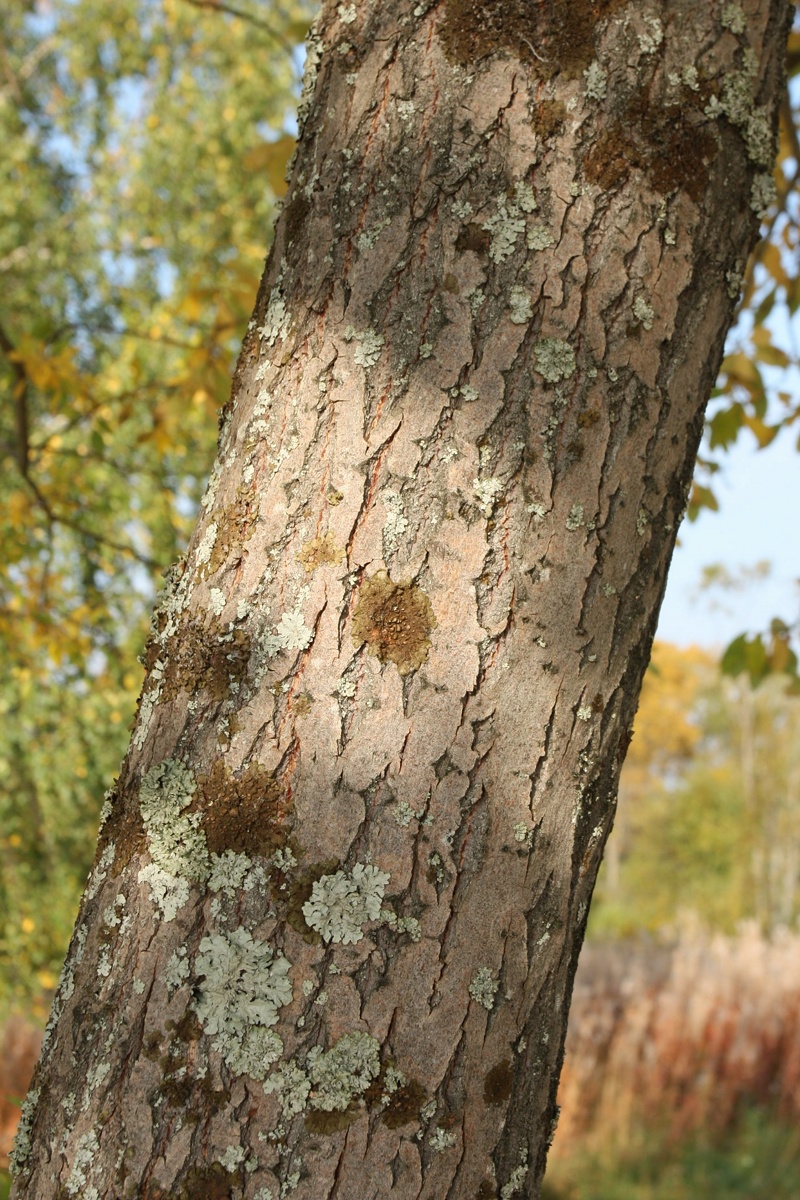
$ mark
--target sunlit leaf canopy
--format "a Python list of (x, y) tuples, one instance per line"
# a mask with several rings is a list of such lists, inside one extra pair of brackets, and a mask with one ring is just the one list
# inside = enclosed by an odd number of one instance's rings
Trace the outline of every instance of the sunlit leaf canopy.
[[(4, 169), (0, 175), (0, 604), (0, 997), (46, 995), (63, 952), (95, 837), (98, 810), (125, 748), (141, 679), (140, 654), (159, 577), (187, 542), (214, 453), (218, 410), (228, 397), (235, 359), (254, 301), (293, 139), (302, 40), (313, 13), (310, 0), (42, 0), (5, 5), (0, 53), (0, 124)], [(709, 437), (690, 512), (715, 501), (712, 476), (721, 452), (747, 429), (763, 447), (800, 413), (797, 397), (781, 391), (780, 371), (798, 365), (789, 322), (798, 306), (798, 106), (788, 92), (783, 110), (776, 201), (764, 224), (765, 239), (743, 272), (742, 314), (712, 404)], [(728, 664), (734, 670), (796, 669), (787, 626), (776, 626), (758, 649), (730, 650)], [(800, 72), (800, 31), (789, 46), (790, 76)]]

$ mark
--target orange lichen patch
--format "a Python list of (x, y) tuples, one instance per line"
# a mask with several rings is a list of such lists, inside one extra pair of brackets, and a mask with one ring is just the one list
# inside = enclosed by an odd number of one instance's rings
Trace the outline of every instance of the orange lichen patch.
[(513, 1069), (509, 1059), (505, 1059), (500, 1062), (487, 1073), (484, 1080), (484, 1099), (487, 1104), (495, 1106), (503, 1105), (510, 1097), (513, 1081)]
[(221, 854), (228, 850), (253, 855), (267, 856), (286, 843), (288, 813), (281, 787), (270, 772), (258, 764), (251, 764), (236, 778), (220, 757), (213, 762), (209, 771), (198, 778), (198, 787), (193, 806), (204, 811), (203, 825), (209, 852)]
[(353, 616), (352, 637), (357, 646), (367, 642), (369, 650), (382, 662), (394, 662), (402, 676), (422, 666), (430, 647), (429, 635), (437, 624), (428, 596), (419, 588), (411, 584), (392, 582), (387, 572), (383, 569), (365, 581)]
[(332, 533), (328, 532), (323, 536), (307, 542), (303, 545), (298, 555), (298, 561), (302, 562), (307, 572), (311, 574), (318, 566), (335, 565), (345, 559), (345, 551), (342, 547), (338, 546)]
[(381, 1113), (381, 1119), (390, 1128), (399, 1128), (414, 1121), (419, 1119), (420, 1110), (425, 1104), (428, 1098), (424, 1089), (418, 1081), (410, 1079), (393, 1093), (389, 1102)]
[(166, 669), (164, 674), (161, 695), (164, 700), (174, 699), (181, 691), (206, 690), (212, 699), (220, 701), (228, 697), (233, 683), (240, 683), (246, 673), (251, 653), (251, 640), (249, 635), (239, 628), (224, 634), (218, 626), (205, 627), (199, 620), (191, 619), (180, 627), (170, 644)]
[(439, 30), (447, 58), (464, 66), (471, 66), (497, 52), (512, 52), (520, 61), (532, 64), (540, 78), (548, 79), (559, 73), (571, 78), (579, 77), (595, 58), (595, 32), (599, 23), (628, 0), (571, 0), (568, 5), (557, 3), (533, 3), (529, 0), (447, 0), (445, 15)]

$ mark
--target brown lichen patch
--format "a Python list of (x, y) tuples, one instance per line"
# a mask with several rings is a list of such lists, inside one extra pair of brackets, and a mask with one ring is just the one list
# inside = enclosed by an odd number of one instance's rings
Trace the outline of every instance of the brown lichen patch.
[(559, 100), (546, 100), (538, 104), (531, 118), (532, 129), (542, 138), (546, 139), (560, 132), (566, 117), (566, 108), (563, 102)]
[(225, 1169), (221, 1163), (214, 1163), (209, 1166), (192, 1167), (183, 1178), (180, 1185), (180, 1190), (177, 1194), (180, 1200), (232, 1200), (236, 1183), (236, 1176)]
[(598, 24), (628, 0), (571, 0), (567, 5), (557, 0), (464, 0), (447, 0), (444, 18), (438, 29), (447, 58), (464, 66), (472, 66), (495, 53), (511, 53), (521, 61), (532, 65), (540, 78), (548, 79), (560, 73), (570, 78), (578, 78), (595, 58), (595, 37)]
[(358, 646), (366, 642), (370, 651), (382, 662), (394, 662), (402, 676), (422, 666), (431, 645), (429, 635), (437, 624), (428, 596), (419, 588), (409, 583), (394, 583), (383, 569), (364, 582), (353, 616), (352, 637)]
[(381, 1119), (390, 1128), (399, 1128), (419, 1119), (420, 1111), (427, 1101), (428, 1097), (422, 1085), (414, 1079), (410, 1079), (396, 1090), (392, 1095), (388, 1103), (381, 1113)]
[(215, 513), (217, 532), (207, 565), (207, 574), (213, 574), (230, 559), (237, 561), (244, 555), (244, 543), (253, 535), (254, 525), (252, 507), (256, 496), (255, 489), (249, 488), (240, 492), (236, 500)]
[(488, 255), (491, 243), (490, 234), (474, 221), (461, 228), (456, 240), (455, 248), (458, 253), (470, 251), (479, 255)]
[(485, 1076), (483, 1093), (485, 1102), (489, 1105), (498, 1106), (507, 1102), (511, 1095), (513, 1080), (513, 1071), (510, 1059), (506, 1058), (489, 1070)]
[(686, 105), (663, 107), (651, 102), (643, 89), (628, 102), (621, 117), (610, 124), (595, 141), (584, 159), (584, 171), (587, 179), (607, 191), (616, 189), (626, 181), (633, 170), (638, 170), (647, 176), (654, 189), (663, 195), (682, 189), (694, 200), (701, 200), (708, 182), (708, 164), (716, 152), (717, 144), (713, 136), (699, 125), (699, 117)]
[(323, 536), (304, 543), (297, 557), (309, 574), (320, 566), (335, 565), (341, 562), (345, 557), (345, 550), (337, 544), (333, 534), (329, 532)]
[(282, 789), (271, 773), (257, 763), (250, 764), (238, 777), (232, 773), (222, 758), (216, 758), (207, 773), (198, 777), (198, 788), (192, 807), (201, 808), (204, 814), (203, 825), (209, 852), (220, 854), (227, 850), (253, 855), (267, 856), (286, 843), (288, 810)]
[(303, 905), (310, 899), (314, 884), (325, 875), (334, 874), (341, 866), (339, 859), (332, 859), (312, 864), (300, 874), (290, 880), (284, 872), (274, 871), (271, 877), (271, 889), (273, 898), (278, 905), (285, 905), (285, 918), (288, 925), (302, 936), (307, 943), (322, 945), (322, 939), (319, 933), (308, 926), (303, 913)]
[(245, 676), (251, 656), (251, 638), (244, 630), (236, 629), (224, 632), (215, 624), (207, 627), (198, 619), (189, 619), (178, 629), (170, 645), (167, 664), (163, 677), (161, 696), (166, 700), (174, 699), (181, 691), (193, 692), (200, 689), (206, 690), (213, 700), (220, 701), (230, 696), (232, 684), (240, 684)]
[(334, 1111), (312, 1110), (305, 1115), (305, 1126), (308, 1131), (315, 1134), (324, 1134), (329, 1135), (344, 1130), (364, 1113), (362, 1108), (352, 1106), (343, 1111)]
[(146, 836), (138, 802), (138, 781), (136, 788), (121, 789), (119, 783), (115, 783), (110, 799), (112, 806), (111, 812), (101, 829), (92, 868), (97, 866), (104, 852), (112, 842), (114, 846), (114, 856), (111, 866), (111, 875), (120, 876), (134, 855), (142, 853), (146, 845)]
[(292, 710), (295, 715), (300, 716), (306, 716), (310, 712), (313, 702), (313, 696), (308, 692), (299, 693), (292, 703)]

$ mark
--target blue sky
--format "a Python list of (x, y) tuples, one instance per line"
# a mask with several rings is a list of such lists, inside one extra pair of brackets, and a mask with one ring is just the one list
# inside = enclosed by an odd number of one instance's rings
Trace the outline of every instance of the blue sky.
[[(800, 535), (800, 455), (796, 448), (797, 429), (783, 432), (770, 447), (759, 451), (748, 433), (722, 460), (723, 468), (713, 481), (720, 505), (718, 513), (704, 509), (695, 523), (684, 521), (673, 560), (658, 628), (658, 637), (683, 645), (694, 644), (723, 647), (740, 632), (762, 630), (775, 615), (792, 624), (800, 614)], [(762, 559), (771, 563), (770, 576), (740, 591), (714, 589), (697, 594), (704, 566), (720, 562), (733, 574), (740, 567), (751, 567)]]

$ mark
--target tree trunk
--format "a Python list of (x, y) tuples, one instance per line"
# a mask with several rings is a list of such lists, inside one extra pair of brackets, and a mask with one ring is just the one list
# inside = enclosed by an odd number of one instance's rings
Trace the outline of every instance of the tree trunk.
[(302, 135), (285, 205), (221, 427), (220, 449), (195, 534), (155, 616), (137, 724), (106, 819), (17, 1143), (15, 1198), (104, 1198), (455, 1198), (537, 1196), (557, 1115), (555, 1100), (571, 988), (592, 890), (712, 384), (769, 183), (789, 7), (786, 0), (626, 3), (622, 0), (443, 0), (326, 6), (309, 43)]

